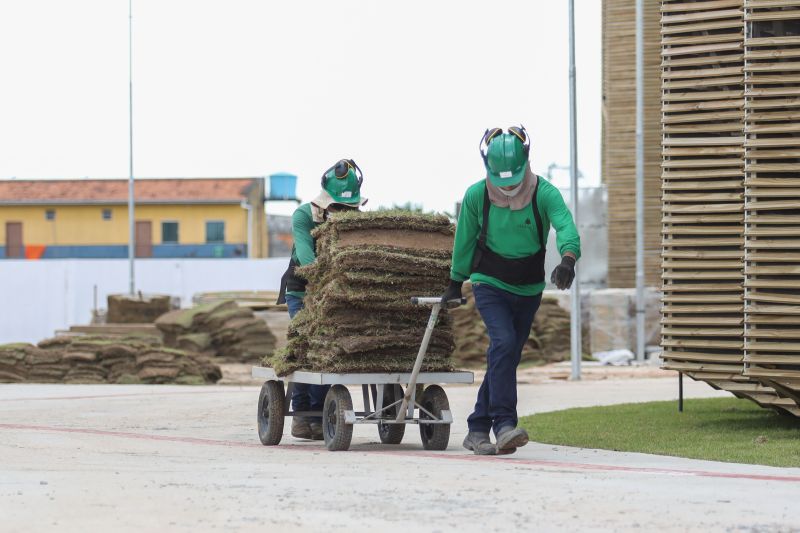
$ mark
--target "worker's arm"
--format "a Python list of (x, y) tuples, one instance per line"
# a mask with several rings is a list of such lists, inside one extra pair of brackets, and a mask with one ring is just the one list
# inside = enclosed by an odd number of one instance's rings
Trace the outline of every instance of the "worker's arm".
[[(451, 279), (458, 282), (462, 282), (468, 279), (472, 271), (472, 264), (479, 232), (479, 217), (481, 216), (483, 201), (481, 194), (475, 194), (475, 189), (470, 188), (464, 196), (457, 224), (452, 258)], [(477, 189), (478, 192), (483, 191), (482, 187)]]
[(306, 265), (312, 263), (316, 258), (314, 241), (311, 232), (314, 227), (313, 221), (310, 213), (299, 207), (294, 213), (292, 217), (292, 231), (296, 256), (300, 265)]
[(545, 181), (546, 185), (542, 189), (542, 201), (538, 203), (543, 208), (556, 232), (557, 241), (556, 242), (559, 252), (562, 257), (566, 255), (570, 256), (576, 260), (581, 257), (580, 237), (572, 216), (563, 199), (559, 190)]

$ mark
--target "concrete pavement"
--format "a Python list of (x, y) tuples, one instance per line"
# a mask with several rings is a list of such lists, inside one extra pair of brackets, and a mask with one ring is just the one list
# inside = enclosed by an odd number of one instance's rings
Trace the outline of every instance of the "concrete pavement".
[[(456, 420), (447, 452), (422, 451), (416, 426), (409, 426), (403, 445), (378, 445), (375, 426), (357, 426), (351, 452), (327, 453), (321, 443), (300, 442), (286, 435), (280, 447), (261, 447), (254, 428), (258, 387), (4, 385), (0, 387), (0, 512), (2, 531), (117, 531), (166, 530), (303, 531), (352, 530), (413, 531), (620, 530), (625, 529), (775, 531), (800, 530), (800, 513), (795, 509), (800, 490), (800, 470), (740, 465), (532, 444), (509, 457), (476, 458), (460, 448), (476, 387), (447, 387)], [(676, 397), (676, 380), (661, 378), (537, 384), (520, 386), (521, 414), (580, 406), (669, 399)], [(721, 394), (700, 383), (686, 383), (687, 397), (707, 397)]]

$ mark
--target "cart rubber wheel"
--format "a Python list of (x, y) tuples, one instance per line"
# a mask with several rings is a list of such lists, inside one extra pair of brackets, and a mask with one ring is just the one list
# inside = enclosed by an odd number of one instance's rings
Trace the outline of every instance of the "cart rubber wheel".
[(263, 384), (259, 395), (257, 419), (258, 421), (258, 432), (261, 443), (266, 446), (278, 445), (282, 439), (285, 417), (284, 413), (285, 403), (284, 387), (282, 381), (270, 380)]
[(349, 392), (345, 386), (336, 384), (332, 386), (328, 392), (325, 399), (322, 421), (324, 439), (326, 447), (329, 451), (343, 451), (348, 450), (351, 442), (353, 430), (353, 424), (345, 424), (345, 412), (353, 409), (352, 399)]
[[(406, 424), (387, 424), (380, 422), (378, 424), (378, 431), (381, 443), (386, 444), (400, 444), (403, 440)], [(396, 384), (394, 385), (388, 385), (384, 387), (384, 391), (383, 406), (388, 405), (403, 398), (403, 391), (400, 385)], [(385, 411), (386, 416), (396, 417), (398, 405)]]
[[(424, 449), (429, 450), (444, 450), (448, 447), (450, 432), (450, 424), (419, 424), (420, 434)], [(445, 410), (449, 410), (449, 402), (446, 394), (443, 388), (437, 385), (430, 385), (425, 389), (419, 402), (424, 408), (438, 418), (441, 416), (441, 412)], [(419, 419), (431, 419), (428, 415), (420, 410)]]

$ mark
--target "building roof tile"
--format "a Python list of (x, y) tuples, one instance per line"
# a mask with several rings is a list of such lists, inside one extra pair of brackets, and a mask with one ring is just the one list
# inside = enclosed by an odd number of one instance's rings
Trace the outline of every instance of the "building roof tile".
[[(74, 180), (0, 180), (0, 204), (113, 204), (126, 203), (128, 199), (128, 179), (76, 179)], [(168, 179), (136, 179), (135, 184), (135, 202), (142, 203), (240, 203), (247, 195), (251, 186), (262, 178), (170, 178)]]

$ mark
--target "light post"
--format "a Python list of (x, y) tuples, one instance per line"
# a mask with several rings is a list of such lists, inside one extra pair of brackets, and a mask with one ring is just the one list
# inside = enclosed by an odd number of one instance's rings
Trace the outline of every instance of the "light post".
[(134, 184), (133, 147), (133, 93), (132, 60), (132, 0), (129, 0), (129, 169), (128, 192), (128, 213), (129, 235), (128, 251), (129, 265), (129, 292), (132, 297), (135, 293), (135, 239)]
[[(571, 205), (575, 224), (578, 228), (579, 220), (578, 179), (577, 126), (576, 93), (575, 40), (574, 0), (569, 0), (569, 82), (570, 130), (570, 163)], [(571, 292), (571, 379), (579, 380), (581, 376), (582, 347), (581, 336), (580, 279), (578, 267), (576, 263), (576, 273)]]

